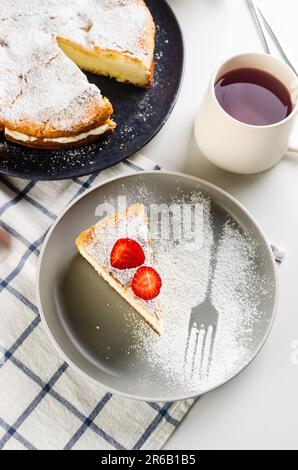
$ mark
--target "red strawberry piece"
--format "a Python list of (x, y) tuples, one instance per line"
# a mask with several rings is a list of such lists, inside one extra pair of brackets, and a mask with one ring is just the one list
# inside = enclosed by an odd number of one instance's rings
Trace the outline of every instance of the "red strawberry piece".
[(145, 255), (143, 250), (139, 243), (131, 239), (125, 238), (127, 239), (119, 239), (115, 244), (112, 250), (110, 260), (112, 267), (122, 270), (127, 269), (135, 268), (141, 266), (145, 261)]
[(135, 295), (145, 300), (151, 300), (158, 296), (160, 292), (162, 286), (162, 282), (160, 276), (153, 268), (144, 266), (138, 269), (135, 274), (131, 286), (133, 291)]

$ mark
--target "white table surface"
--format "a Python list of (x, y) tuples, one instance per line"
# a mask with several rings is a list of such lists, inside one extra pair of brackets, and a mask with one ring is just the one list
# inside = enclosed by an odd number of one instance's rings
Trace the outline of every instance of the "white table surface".
[[(258, 220), (270, 240), (286, 249), (288, 257), (279, 271), (280, 283), (280, 298), (277, 319), (271, 335), (260, 355), (240, 376), (216, 391), (200, 398), (168, 443), (166, 449), (298, 449), (298, 354), (294, 355), (291, 348), (298, 339), (298, 181), (298, 156), (286, 156), (278, 166), (264, 174), (246, 177), (230, 174), (214, 167), (200, 155), (193, 138), (193, 122), (204, 90), (213, 70), (229, 56), (245, 51), (262, 51), (262, 45), (247, 7), (245, 0), (169, 0), (181, 24), (184, 34), (186, 50), (186, 67), (183, 87), (176, 107), (169, 121), (154, 141), (145, 148), (143, 153), (168, 169), (180, 171), (201, 177), (219, 186), (238, 198)], [(259, 0), (265, 12), (296, 56), (298, 65), (298, 2), (294, 0)], [(298, 142), (298, 126), (296, 130)]]

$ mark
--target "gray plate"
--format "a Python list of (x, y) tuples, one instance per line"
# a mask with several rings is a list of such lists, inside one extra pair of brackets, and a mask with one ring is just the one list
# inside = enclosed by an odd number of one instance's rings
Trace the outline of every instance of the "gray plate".
[[(222, 190), (204, 181), (181, 174), (162, 172), (144, 172), (111, 180), (88, 191), (68, 207), (52, 228), (44, 244), (40, 258), (37, 287), (38, 302), (43, 321), (52, 340), (66, 361), (78, 371), (95, 380), (111, 391), (131, 398), (153, 401), (172, 401), (197, 396), (216, 388), (234, 377), (251, 362), (263, 346), (271, 328), (276, 310), (277, 296), (277, 287), (275, 263), (270, 247), (256, 222), (239, 203)], [(128, 203), (138, 202), (171, 204), (177, 197), (177, 193), (187, 199), (198, 191), (211, 202), (212, 229), (218, 250), (224, 225), (229, 218), (229, 225), (250, 242), (253, 251), (245, 250), (241, 255), (242, 268), (235, 286), (235, 275), (230, 279), (228, 273), (220, 272), (220, 262), (216, 272), (219, 279), (224, 279), (226, 287), (224, 293), (230, 289), (229, 283), (233, 282), (234, 294), (242, 305), (240, 313), (242, 325), (230, 339), (232, 329), (230, 323), (233, 317), (234, 328), (238, 320), (237, 308), (228, 304), (228, 311), (223, 311), (225, 303), (224, 298), (217, 306), (220, 324), (213, 324), (213, 330), (218, 334), (216, 346), (217, 355), (214, 361), (214, 368), (201, 373), (197, 368), (190, 367), (189, 380), (185, 382), (174, 374), (176, 355), (178, 362), (185, 355), (189, 314), (186, 320), (184, 332), (181, 326), (173, 330), (173, 325), (165, 330), (164, 335), (184, 335), (185, 343), (181, 340), (175, 354), (165, 350), (164, 358), (159, 357), (157, 362), (139, 350), (136, 332), (147, 328), (137, 317), (123, 299), (114, 292), (76, 252), (74, 241), (79, 233), (97, 221), (96, 208), (103, 203), (114, 203), (118, 196), (126, 194)], [(147, 344), (153, 350), (159, 339), (148, 332)], [(209, 300), (203, 305), (208, 315), (210, 308), (210, 322), (214, 322)], [(239, 253), (236, 243), (236, 251), (228, 269), (232, 269)], [(201, 276), (200, 268), (192, 276)], [(221, 259), (228, 255), (224, 250)], [(247, 263), (247, 273), (242, 271)]]

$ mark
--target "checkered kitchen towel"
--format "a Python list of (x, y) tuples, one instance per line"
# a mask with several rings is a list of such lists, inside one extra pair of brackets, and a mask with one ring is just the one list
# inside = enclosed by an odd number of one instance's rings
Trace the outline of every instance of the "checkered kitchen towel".
[(0, 224), (2, 228), (2, 237), (9, 232), (8, 256), (0, 261), (0, 449), (154, 449), (160, 449), (193, 404), (193, 400), (163, 404), (145, 403), (128, 400), (108, 393), (98, 384), (79, 375), (63, 362), (50, 342), (41, 323), (35, 299), (35, 282), (38, 257), (42, 243), (50, 226), (66, 205), (92, 185), (111, 177), (144, 169), (160, 169), (143, 157), (137, 156), (129, 162), (122, 163), (97, 175), (66, 181), (37, 183), (0, 176)]

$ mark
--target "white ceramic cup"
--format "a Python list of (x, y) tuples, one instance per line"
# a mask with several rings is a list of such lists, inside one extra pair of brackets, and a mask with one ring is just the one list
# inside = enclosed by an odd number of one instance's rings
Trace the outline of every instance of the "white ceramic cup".
[[(246, 53), (234, 57), (226, 61), (213, 75), (202, 102), (199, 113), (195, 122), (195, 137), (198, 145), (203, 154), (215, 165), (230, 172), (245, 174), (259, 173), (272, 167), (279, 162), (287, 151), (298, 151), (298, 149), (289, 146), (289, 140), (294, 126), (298, 108), (298, 81), (297, 77), (290, 67), (283, 62), (267, 54), (257, 53)], [(228, 72), (239, 68), (256, 68), (267, 72), (280, 80), (287, 88), (291, 96), (293, 107), (291, 114), (283, 120), (273, 125), (259, 126), (246, 124), (235, 119), (222, 108), (215, 95), (215, 85), (220, 78)]]

